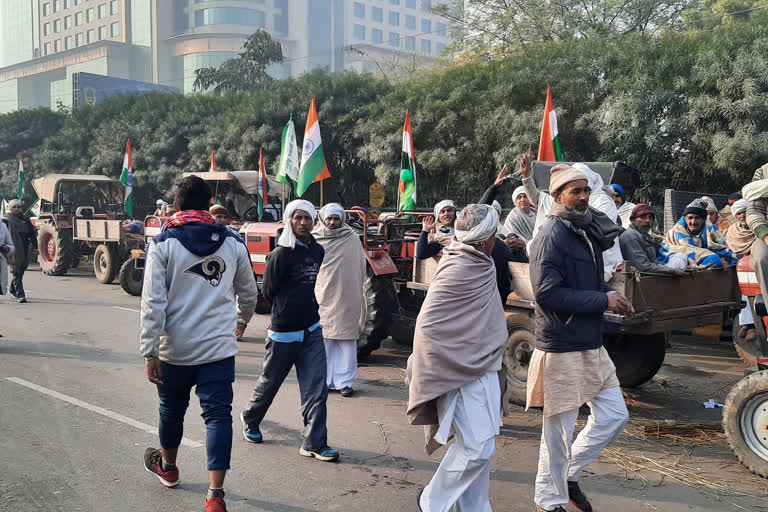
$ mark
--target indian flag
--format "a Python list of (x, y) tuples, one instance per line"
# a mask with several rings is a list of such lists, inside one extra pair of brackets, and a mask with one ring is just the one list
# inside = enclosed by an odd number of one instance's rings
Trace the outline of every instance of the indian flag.
[(19, 153), (19, 166), (18, 170), (17, 191), (17, 197), (19, 200), (23, 200), (25, 195), (25, 176), (23, 166), (23, 162), (22, 155), (23, 154)]
[(398, 206), (397, 211), (411, 210), (415, 208), (417, 195), (416, 188), (416, 169), (413, 145), (413, 141), (410, 117), (408, 109), (406, 115), (403, 131), (400, 180), (398, 190)]
[(209, 168), (209, 172), (215, 172), (217, 171), (217, 167), (216, 163), (215, 156), (214, 152), (212, 150), (211, 157), (211, 162)]
[(38, 198), (36, 202), (32, 205), (28, 211), (33, 217), (39, 217), (41, 208), (41, 199)]
[(303, 142), (302, 156), (297, 183), (296, 193), (298, 197), (302, 196), (312, 183), (321, 181), (331, 177), (324, 158), (320, 131), (315, 104), (315, 99), (312, 98), (308, 115)]
[(124, 210), (129, 217), (133, 217), (133, 201), (132, 170), (132, 165), (131, 148), (130, 139), (127, 142), (122, 172), (120, 179), (120, 181), (125, 188), (124, 205)]
[(9, 211), (8, 203), (5, 199), (1, 199), (0, 202), (0, 218), (5, 218), (7, 215)]
[(276, 179), (283, 183), (295, 186), (298, 177), (299, 165), (298, 151), (294, 123), (291, 115), (290, 119), (284, 128), (282, 135), (280, 160), (278, 173)]
[(259, 160), (258, 193), (258, 203), (257, 208), (259, 217), (262, 218), (264, 214), (264, 208), (268, 201), (268, 190), (269, 190), (263, 155), (263, 151), (260, 147)]
[(538, 160), (551, 162), (558, 161), (562, 161), (563, 157), (558, 135), (558, 130), (555, 110), (553, 104), (550, 86), (548, 84), (547, 89), (547, 95), (538, 151)]

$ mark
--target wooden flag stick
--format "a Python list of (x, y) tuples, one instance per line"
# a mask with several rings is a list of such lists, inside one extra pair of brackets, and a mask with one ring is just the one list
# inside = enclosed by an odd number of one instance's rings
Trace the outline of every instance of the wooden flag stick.
[(323, 201), (323, 184), (324, 180), (321, 180), (320, 183), (320, 205), (321, 207), (324, 206)]

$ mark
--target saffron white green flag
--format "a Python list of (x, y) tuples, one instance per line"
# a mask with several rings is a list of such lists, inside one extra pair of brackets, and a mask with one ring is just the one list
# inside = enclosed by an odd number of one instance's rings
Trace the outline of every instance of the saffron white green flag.
[(324, 156), (318, 119), (316, 110), (315, 97), (311, 101), (306, 124), (303, 142), (302, 155), (296, 189), (296, 194), (299, 198), (305, 193), (312, 183), (324, 180), (331, 177)]
[(130, 139), (127, 142), (122, 172), (120, 179), (120, 181), (125, 188), (124, 205), (124, 210), (129, 217), (133, 217), (133, 201), (132, 170), (132, 160)]
[(276, 177), (277, 181), (287, 184), (295, 186), (298, 176), (299, 165), (298, 152), (294, 123), (293, 123), (292, 115), (284, 128), (282, 136), (280, 162), (278, 173)]
[(33, 217), (39, 217), (40, 213), (41, 205), (41, 199), (37, 198), (39, 199), (32, 205), (28, 211)]

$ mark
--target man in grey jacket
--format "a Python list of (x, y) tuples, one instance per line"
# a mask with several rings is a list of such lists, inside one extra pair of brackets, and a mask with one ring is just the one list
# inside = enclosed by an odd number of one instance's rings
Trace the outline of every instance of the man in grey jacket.
[[(684, 269), (687, 265), (687, 259), (684, 255), (677, 253), (672, 256), (682, 256), (681, 261), (676, 258), (667, 265), (657, 262), (657, 248), (650, 234), (655, 218), (655, 214), (652, 208), (647, 204), (641, 203), (634, 207), (629, 218), (630, 226), (618, 237), (623, 258), (627, 261), (639, 272), (670, 274), (681, 276), (685, 274)], [(678, 268), (681, 264), (683, 268)]]
[(239, 298), (240, 313), (246, 322), (252, 316), (257, 297), (256, 286), (248, 252), (241, 239), (213, 219), (207, 208), (212, 195), (208, 184), (197, 176), (189, 176), (176, 181), (174, 208), (179, 211), (167, 220), (162, 233), (153, 239), (147, 253), (140, 319), (140, 353), (146, 360), (146, 371), (149, 381), (157, 386), (159, 398), (159, 425), (160, 449), (148, 448), (144, 455), (145, 469), (157, 476), (163, 485), (174, 488), (179, 482), (179, 472), (176, 466), (176, 457), (183, 433), (183, 422), (192, 386), (196, 388), (207, 430), (207, 463), (210, 484), (205, 503), (205, 512), (225, 512), (223, 484), (226, 471), (230, 466), (232, 435), (231, 403), (233, 398), (234, 364), (238, 349), (235, 333), (237, 321), (235, 295)]

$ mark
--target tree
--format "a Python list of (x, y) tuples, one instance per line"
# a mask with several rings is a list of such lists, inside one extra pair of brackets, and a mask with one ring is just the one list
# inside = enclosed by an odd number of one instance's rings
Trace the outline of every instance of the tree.
[(247, 38), (243, 45), (243, 51), (239, 56), (226, 60), (219, 68), (209, 67), (195, 70), (195, 81), (193, 86), (196, 91), (206, 91), (212, 88), (217, 92), (226, 91), (244, 91), (253, 92), (262, 90), (270, 85), (273, 80), (267, 73), (267, 67), (271, 64), (278, 64), (284, 61), (281, 44), (273, 40), (266, 30), (260, 29)]

